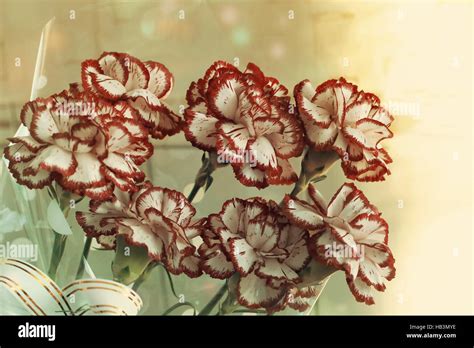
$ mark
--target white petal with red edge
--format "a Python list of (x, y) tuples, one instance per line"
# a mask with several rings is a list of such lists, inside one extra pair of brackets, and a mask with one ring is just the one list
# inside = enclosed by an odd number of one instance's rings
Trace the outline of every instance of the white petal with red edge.
[(155, 95), (159, 98), (166, 98), (169, 94), (173, 86), (173, 78), (170, 72), (163, 64), (156, 62), (149, 61), (145, 63), (150, 75), (147, 89), (151, 91)]
[(340, 242), (346, 244), (350, 249), (349, 251), (353, 254), (357, 254), (358, 246), (354, 235), (352, 234), (353, 230), (347, 221), (339, 217), (327, 217), (323, 219), (329, 227), (331, 231)]
[(333, 143), (332, 144), (331, 149), (338, 153), (338, 154), (343, 160), (344, 161), (348, 159), (346, 154), (347, 152), (348, 142), (345, 138), (343, 133), (342, 135), (342, 132), (338, 131), (337, 135)]
[(371, 102), (365, 100), (355, 102), (348, 106), (346, 110), (343, 124), (340, 126), (353, 126), (358, 121), (362, 119), (367, 118), (372, 107)]
[(18, 136), (20, 137), (11, 138), (7, 139), (13, 143), (18, 144), (18, 143), (23, 145), (30, 151), (36, 152), (37, 151), (47, 146), (47, 144), (43, 144), (35, 140), (33, 137), (29, 136)]
[(202, 273), (202, 271), (200, 267), (200, 258), (194, 255), (184, 257), (181, 261), (181, 266), (185, 274), (192, 278), (199, 277)]
[(295, 95), (299, 111), (300, 111), (303, 117), (307, 119), (307, 121), (315, 122), (322, 127), (327, 127), (331, 122), (331, 117), (334, 113), (334, 93), (332, 88), (327, 88), (315, 95), (315, 90), (309, 81), (305, 80), (295, 87), (295, 91), (296, 95)]
[(102, 246), (107, 249), (114, 249), (116, 244), (116, 236), (114, 235), (110, 235), (104, 236), (106, 235), (101, 235), (96, 238), (97, 242)]
[(100, 214), (89, 212), (76, 212), (76, 219), (79, 224), (87, 235), (88, 236), (108, 235), (117, 232), (116, 224), (111, 222), (107, 221), (107, 218), (113, 216), (112, 214), (108, 216), (109, 215)]
[(290, 162), (288, 160), (277, 157), (277, 164), (280, 169), (279, 172), (281, 173), (274, 175), (270, 174), (267, 179), (269, 184), (284, 185), (292, 184), (298, 180), (298, 177)]
[(71, 135), (83, 142), (92, 142), (99, 131), (97, 125), (94, 124), (86, 121), (87, 122), (82, 122), (75, 125), (71, 128)]
[(365, 143), (365, 147), (368, 147), (372, 149), (375, 149), (380, 141), (386, 138), (389, 138), (393, 136), (392, 132), (382, 123), (379, 121), (371, 119), (364, 119), (357, 122), (356, 125), (357, 130), (363, 133), (367, 140)]
[(234, 172), (237, 179), (243, 184), (247, 186), (253, 186), (259, 188), (263, 188), (268, 186), (268, 183), (266, 179), (265, 172), (253, 167), (248, 162), (240, 166), (233, 166)]
[(287, 265), (287, 264), (279, 262), (278, 260), (271, 258), (264, 258), (264, 264), (259, 267), (255, 272), (257, 274), (262, 277), (268, 277), (274, 279), (284, 279), (294, 281), (299, 278), (298, 274)]
[(253, 248), (248, 244), (246, 240), (242, 239), (233, 239), (229, 241), (230, 251), (230, 256), (235, 267), (241, 275), (246, 275), (252, 271), (259, 258)]
[(353, 233), (357, 239), (366, 244), (386, 243), (388, 238), (388, 225), (385, 220), (378, 215), (369, 215), (366, 213), (360, 215), (352, 221), (351, 225), (357, 228), (355, 228)]
[(326, 201), (322, 195), (317, 189), (315, 184), (311, 182), (308, 186), (308, 192), (309, 196), (315, 205), (317, 206), (319, 211), (323, 213), (326, 213), (327, 209), (327, 205)]
[(365, 259), (360, 262), (360, 267), (359, 278), (365, 282), (369, 285), (373, 286), (380, 291), (384, 291), (386, 287), (384, 282), (384, 278), (381, 276), (380, 267), (369, 259)]
[(305, 132), (310, 143), (317, 149), (324, 149), (330, 146), (335, 140), (338, 134), (338, 130), (336, 125), (333, 121), (326, 129), (317, 125), (314, 121), (310, 121), (303, 119), (304, 129), (305, 127)]
[(146, 105), (154, 110), (156, 110), (157, 107), (161, 106), (162, 103), (159, 98), (150, 91), (146, 89), (135, 89), (126, 93), (126, 96), (134, 101), (135, 103), (132, 103), (132, 106), (139, 106), (144, 104), (136, 103), (137, 99), (138, 100), (142, 101)]
[[(224, 203), (222, 211), (220, 214), (220, 222), (232, 233), (238, 235), (242, 232), (241, 220), (241, 216), (245, 210), (245, 206), (242, 200), (234, 198)], [(210, 225), (213, 227), (215, 225)]]
[(251, 308), (269, 307), (270, 306), (277, 303), (284, 294), (284, 289), (274, 289), (267, 285), (265, 280), (252, 273), (240, 279), (238, 287), (238, 300), (241, 305)]
[(363, 254), (364, 259), (370, 260), (375, 263), (379, 266), (384, 267), (388, 265), (392, 266), (394, 262), (392, 254), (389, 248), (386, 244), (382, 244), (368, 245), (364, 244), (364, 251), (363, 249), (364, 256)]
[(134, 191), (136, 187), (136, 185), (133, 179), (134, 178), (120, 177), (115, 173), (107, 168), (104, 168), (103, 170), (105, 177), (121, 190), (129, 192), (130, 191)]
[(255, 120), (254, 120), (253, 124), (256, 136), (263, 136), (269, 134), (276, 133), (280, 134), (283, 133), (284, 129), (284, 125), (279, 120), (269, 117), (265, 118), (259, 118)]
[(61, 148), (57, 146), (50, 146), (42, 151), (42, 155), (37, 158), (42, 158), (40, 165), (44, 169), (52, 172), (55, 171), (60, 173), (63, 175), (71, 175), (74, 171), (77, 165), (77, 162), (72, 153)]
[(226, 138), (232, 150), (241, 153), (245, 151), (249, 140), (250, 136), (249, 132), (246, 126), (239, 124), (235, 124), (231, 122), (224, 122), (220, 121), (217, 125), (220, 135)]
[(126, 81), (128, 77), (128, 72), (126, 68), (120, 58), (120, 55), (116, 53), (104, 53), (98, 60), (100, 66), (105, 75), (109, 76), (114, 79), (118, 81), (123, 85)]
[(313, 206), (306, 202), (290, 196), (286, 195), (284, 201), (283, 208), (286, 216), (297, 225), (303, 228), (310, 229), (316, 229), (323, 224), (323, 213)]
[(218, 121), (218, 119), (199, 112), (188, 110), (186, 113), (187, 126), (184, 129), (185, 134), (186, 138), (190, 141), (196, 146), (204, 150), (208, 150), (215, 149), (216, 145), (216, 124)]
[(260, 169), (263, 168), (266, 170), (277, 170), (277, 159), (275, 151), (270, 141), (266, 137), (262, 136), (257, 138), (253, 141), (249, 147), (249, 151), (251, 151), (253, 157), (256, 161), (257, 165)]
[(187, 226), (195, 213), (195, 210), (187, 200), (186, 197), (179, 192), (158, 187), (154, 187), (145, 191), (136, 198), (136, 205), (139, 215), (143, 216), (148, 208), (153, 208), (159, 211), (170, 220), (174, 221), (183, 226)]
[(29, 149), (22, 143), (17, 143), (12, 145), (5, 148), (4, 153), (5, 156), (9, 161), (14, 163), (23, 162), (29, 161), (33, 159), (37, 156), (37, 152), (33, 152)]
[(372, 119), (378, 121), (382, 123), (388, 127), (391, 123), (393, 121), (393, 117), (390, 115), (388, 111), (381, 107), (375, 107), (373, 106), (369, 116)]
[(202, 264), (203, 270), (213, 278), (221, 279), (225, 279), (231, 276), (235, 271), (234, 267), (232, 262), (228, 261), (224, 253), (218, 248), (211, 257), (206, 257)]
[(233, 76), (229, 77), (226, 77), (216, 83), (210, 91), (210, 96), (209, 105), (212, 109), (219, 117), (226, 118), (231, 120), (235, 120), (236, 116), (237, 109), (239, 104), (239, 95), (241, 90), (243, 86), (237, 77)]
[(114, 189), (113, 185), (110, 183), (107, 184), (99, 187), (89, 188), (85, 189), (83, 193), (85, 195), (92, 199), (103, 200), (112, 197)]
[(137, 178), (145, 176), (143, 173), (133, 161), (125, 156), (121, 154), (115, 153), (109, 153), (106, 158), (102, 159), (102, 163), (106, 166), (116, 174), (121, 177), (130, 177)]
[(116, 100), (123, 96), (127, 91), (125, 87), (120, 82), (113, 78), (109, 76), (101, 74), (91, 74), (91, 82), (94, 88), (103, 96), (107, 98), (112, 100)]
[(338, 268), (345, 262), (345, 258), (343, 256), (338, 250), (342, 245), (340, 241), (331, 233), (329, 229), (327, 229), (311, 237), (310, 242), (314, 244), (310, 246), (310, 250), (314, 258), (326, 264), (331, 265)]
[(300, 155), (304, 147), (304, 130), (293, 115), (281, 112), (277, 112), (273, 117), (276, 117), (283, 124), (284, 128), (281, 133), (276, 133), (265, 135), (270, 141), (275, 150), (277, 156), (286, 159)]
[(279, 232), (276, 226), (273, 225), (264, 221), (260, 221), (256, 222), (251, 222), (247, 224), (246, 229), (246, 240), (254, 249), (265, 252), (270, 252), (277, 245), (279, 236)]
[(370, 182), (381, 181), (386, 180), (384, 176), (390, 174), (390, 172), (385, 166), (381, 165), (374, 165), (369, 168), (369, 169), (358, 174), (348, 173), (346, 174), (349, 178), (363, 182)]
[(81, 79), (85, 90), (91, 93), (98, 94), (99, 94), (99, 91), (97, 90), (92, 82), (92, 76), (98, 74), (103, 74), (103, 72), (97, 60), (87, 60), (81, 63)]
[(293, 245), (290, 253), (288, 257), (284, 262), (290, 267), (297, 272), (301, 271), (307, 264), (310, 260), (310, 256), (306, 239), (302, 239)]
[(51, 143), (53, 142), (53, 134), (59, 133), (58, 127), (50, 110), (46, 109), (39, 111), (33, 115), (33, 119), (31, 125), (30, 132), (34, 139), (40, 142)]
[(131, 135), (125, 127), (117, 121), (112, 124), (108, 126), (107, 133), (109, 137), (107, 143), (107, 147), (108, 151), (113, 152), (124, 149), (128, 146), (134, 141)]
[(28, 162), (20, 162), (16, 163), (12, 162), (9, 163), (9, 167), (10, 171), (19, 184), (24, 185), (31, 189), (43, 188), (48, 185), (52, 182), (52, 177), (50, 172), (45, 170), (41, 169), (32, 175), (26, 176), (22, 174), (25, 169), (30, 168), (31, 163), (27, 161)]
[(367, 304), (368, 305), (374, 304), (373, 293), (373, 288), (358, 278), (354, 279), (356, 280), (349, 280), (348, 278), (347, 282), (351, 291), (358, 302), (363, 302)]
[(100, 170), (102, 165), (94, 155), (90, 153), (76, 153), (75, 156), (77, 162), (77, 166), (75, 171), (72, 175), (68, 176), (62, 176), (61, 183), (67, 187), (72, 189), (83, 188), (89, 188), (101, 186), (105, 185), (105, 180)]
[(139, 60), (132, 56), (124, 55), (123, 60), (124, 64), (128, 71), (128, 77), (127, 81), (125, 85), (126, 90), (129, 91), (136, 89), (143, 89), (147, 87), (150, 75), (145, 65)]
[(328, 206), (327, 215), (330, 217), (334, 217), (338, 216), (349, 222), (358, 215), (363, 213), (374, 212), (373, 208), (360, 190), (352, 183), (344, 183), (332, 198)]
[(348, 106), (351, 105), (354, 100), (358, 94), (356, 86), (355, 86), (340, 79), (334, 87), (334, 93), (336, 97), (337, 112), (338, 120), (339, 125), (342, 125), (344, 121), (343, 118), (345, 115), (345, 111)]
[(161, 260), (163, 256), (164, 252), (164, 244), (162, 240), (151, 230), (149, 226), (145, 225), (138, 221), (133, 219), (121, 219), (119, 223), (120, 224), (119, 233), (123, 233), (127, 235), (129, 240), (134, 244), (146, 247), (150, 256), (157, 260)]
[(365, 120), (358, 121), (355, 127), (344, 127), (342, 131), (346, 138), (349, 142), (354, 143), (366, 149), (374, 150), (379, 142), (384, 139), (392, 136), (392, 134), (387, 127), (376, 121), (368, 119), (363, 119)]

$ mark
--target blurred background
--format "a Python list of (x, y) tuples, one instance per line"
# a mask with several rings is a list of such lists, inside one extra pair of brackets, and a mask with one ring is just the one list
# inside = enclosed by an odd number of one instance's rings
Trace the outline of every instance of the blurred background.
[[(29, 98), (40, 36), (44, 25), (54, 17), (47, 45), (46, 62), (36, 86), (41, 97), (66, 89), (69, 82), (80, 81), (80, 62), (86, 59), (96, 58), (104, 51), (127, 52), (143, 60), (156, 60), (166, 65), (175, 76), (175, 87), (168, 101), (177, 112), (184, 103), (185, 92), (191, 81), (198, 79), (215, 59), (224, 59), (244, 67), (250, 61), (258, 64), (267, 75), (278, 77), (290, 90), (302, 79), (309, 78), (315, 86), (328, 79), (343, 76), (363, 89), (377, 94), (395, 117), (393, 129), (395, 137), (384, 143), (395, 162), (390, 167), (392, 174), (384, 183), (356, 184), (382, 212), (390, 227), (390, 244), (396, 259), (397, 274), (384, 293), (377, 293), (373, 307), (355, 302), (341, 273), (332, 277), (314, 310), (314, 314), (473, 314), (473, 207), (472, 92), (473, 4), (469, 1), (357, 1), (263, 0), (259, 1), (165, 0), (142, 1), (0, 0), (0, 146), (7, 146), (7, 137), (13, 136), (19, 125), (19, 110)], [(200, 165), (201, 151), (192, 148), (181, 134), (156, 143), (155, 155), (144, 169), (154, 184), (188, 192)], [(21, 202), (38, 205), (34, 192), (19, 194), (11, 180), (2, 180), (0, 203), (0, 242), (29, 238), (37, 243), (34, 234), (45, 233), (44, 245), (50, 245), (46, 229), (41, 229), (41, 210), (33, 223), (23, 221), (26, 209)], [(234, 179), (230, 167), (214, 173), (214, 183), (203, 200), (200, 194), (195, 202), (200, 216), (219, 210), (223, 201), (232, 197), (248, 197), (259, 195), (279, 201), (291, 187), (272, 187), (260, 191), (242, 186)], [(139, 291), (146, 303), (144, 313), (158, 313), (172, 302), (160, 290), (167, 280), (157, 269)], [(212, 295), (219, 284), (204, 276), (195, 282), (177, 278), (178, 291), (197, 304)], [(91, 251), (90, 262), (96, 276), (110, 278), (111, 252)], [(78, 264), (82, 238), (80, 231), (76, 231), (68, 246), (69, 262), (61, 265), (65, 273), (74, 271)], [(345, 180), (340, 168), (337, 164), (319, 188), (328, 200)], [(13, 219), (20, 225), (13, 229), (6, 227), (6, 211), (20, 214)], [(4, 178), (9, 177), (3, 166), (0, 173)], [(23, 231), (30, 224), (30, 233)], [(299, 159), (293, 162), (299, 169)]]

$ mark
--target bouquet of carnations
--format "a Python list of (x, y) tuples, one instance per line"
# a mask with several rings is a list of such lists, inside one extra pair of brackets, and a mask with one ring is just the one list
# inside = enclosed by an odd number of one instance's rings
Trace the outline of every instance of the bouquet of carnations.
[[(0, 281), (26, 306), (33, 306), (32, 314), (57, 313), (63, 302), (66, 314), (138, 314), (142, 303), (138, 291), (155, 266), (163, 267), (171, 280), (175, 274), (195, 278), (206, 274), (223, 284), (201, 309), (194, 308), (194, 314), (204, 315), (248, 312), (272, 314), (288, 308), (309, 313), (333, 272), (342, 271), (356, 300), (372, 305), (374, 290), (383, 291), (386, 283), (395, 276), (394, 259), (388, 244), (388, 223), (353, 182), (347, 182), (327, 201), (318, 189), (334, 164), (339, 161), (347, 180), (363, 182), (383, 181), (390, 172), (387, 165), (393, 161), (379, 142), (393, 136), (389, 128), (394, 118), (381, 106), (378, 97), (341, 78), (327, 81), (316, 87), (307, 79), (294, 86), (293, 94), (276, 78), (266, 76), (257, 65), (250, 63), (243, 69), (223, 61), (215, 61), (199, 80), (191, 83), (186, 93), (187, 108), (177, 113), (165, 101), (173, 87), (173, 76), (166, 66), (156, 61), (143, 61), (126, 53), (104, 52), (100, 57), (81, 62), (81, 79), (62, 92), (26, 102), (19, 116), (29, 134), (12, 137), (4, 152), (10, 173), (19, 184), (35, 190), (47, 190), (52, 203), (49, 207), (61, 217), (73, 212), (80, 228), (72, 228), (53, 221), (50, 225), (54, 240), (47, 274), (23, 261), (7, 259), (0, 264)], [(197, 172), (193, 189), (188, 196), (148, 180), (140, 167), (154, 155), (154, 141), (180, 133), (195, 147), (203, 151), (201, 168)], [(197, 194), (208, 191), (219, 168), (231, 166), (237, 180), (243, 185), (269, 190), (274, 185), (294, 185), (279, 203), (260, 196), (248, 199), (232, 198), (222, 203), (222, 209), (208, 216), (198, 216), (192, 203)], [(77, 266), (76, 280), (61, 290), (55, 281), (70, 233), (85, 233), (81, 260)], [(104, 250), (115, 250), (111, 280), (84, 279), (89, 251), (94, 239)], [(61, 300), (42, 305), (19, 290), (40, 280), (56, 290), (41, 295), (41, 300), (53, 296)], [(83, 199), (89, 200), (89, 209), (77, 211), (76, 204)], [(84, 295), (73, 307), (69, 305), (76, 292)], [(179, 301), (163, 314), (173, 313), (176, 308), (189, 302)], [(301, 170), (297, 173), (293, 164), (301, 156)], [(212, 196), (212, 190), (206, 193), (203, 203)]]

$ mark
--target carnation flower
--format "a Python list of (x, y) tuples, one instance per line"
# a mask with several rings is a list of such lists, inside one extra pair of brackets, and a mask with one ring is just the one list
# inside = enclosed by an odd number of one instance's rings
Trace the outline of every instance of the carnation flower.
[(55, 180), (67, 191), (97, 199), (108, 198), (112, 193), (114, 186), (127, 191), (135, 189), (136, 183), (144, 180), (144, 173), (137, 167), (152, 155), (154, 149), (148, 140), (148, 132), (134, 119), (133, 112), (128, 105), (119, 104), (115, 107), (108, 103), (85, 96), (74, 84), (71, 89), (44, 99), (40, 98), (25, 104), (21, 112), (21, 121), (31, 134), (27, 136), (20, 136), (9, 139), (13, 144), (5, 149), (5, 156), (9, 161), (9, 169), (16, 180), (31, 189), (45, 187)]
[(363, 193), (350, 183), (345, 183), (336, 193), (327, 206), (313, 184), (309, 184), (309, 191), (310, 203), (287, 195), (284, 200), (283, 210), (288, 219), (296, 225), (310, 230), (309, 250), (315, 259), (325, 264), (345, 271), (348, 284), (357, 301), (373, 304), (373, 289), (384, 291), (386, 282), (395, 277), (394, 259), (388, 244), (388, 225), (376, 208), (371, 205)]
[(312, 148), (318, 151), (336, 151), (342, 160), (342, 167), (346, 176), (351, 179), (361, 181), (380, 181), (390, 174), (387, 164), (392, 162), (390, 156), (379, 144), (383, 139), (392, 137), (393, 133), (389, 129), (393, 118), (380, 104), (379, 98), (372, 94), (359, 91), (356, 86), (342, 79), (326, 81), (315, 89), (309, 80), (304, 80), (295, 86), (294, 93), (300, 117), (303, 122), (307, 141)]
[(301, 154), (304, 145), (302, 129), (297, 118), (291, 112), (290, 99), (287, 95), (287, 89), (274, 78), (265, 76), (257, 66), (250, 62), (244, 72), (239, 71), (234, 65), (218, 60), (206, 72), (204, 77), (190, 85), (186, 98), (189, 106), (185, 111), (186, 124), (184, 128), (186, 138), (195, 146), (205, 151), (217, 152), (221, 162), (230, 163), (238, 180), (245, 185), (263, 188), (271, 184), (289, 184), (297, 181), (297, 176), (288, 160)]
[(168, 135), (173, 135), (180, 131), (181, 120), (163, 101), (171, 92), (173, 85), (173, 76), (163, 64), (152, 61), (143, 62), (133, 56), (123, 53), (105, 52), (96, 60), (87, 60), (82, 63), (82, 82), (86, 91), (114, 103), (121, 101), (125, 101), (131, 106), (138, 111), (142, 123), (146, 126), (153, 137), (161, 139)]
[(225, 202), (220, 213), (209, 215), (208, 220), (208, 228), (202, 235), (204, 243), (198, 248), (202, 259), (202, 270), (214, 278), (225, 279), (237, 274), (239, 278), (236, 288), (238, 303), (249, 308), (264, 308), (268, 311), (282, 310), (288, 304), (293, 305), (293, 301), (288, 301), (292, 296), (301, 294), (291, 293), (295, 285), (300, 281), (298, 273), (305, 267), (310, 260), (306, 239), (308, 234), (305, 230), (292, 225), (279, 211), (278, 205), (272, 201), (268, 202), (260, 198), (244, 200), (235, 198)]
[(90, 212), (76, 212), (76, 219), (88, 237), (93, 237), (107, 249), (115, 249), (117, 236), (124, 236), (128, 244), (146, 248), (150, 260), (161, 262), (172, 274), (179, 274), (184, 273), (191, 277), (197, 277), (202, 273), (199, 264), (199, 259), (195, 253), (196, 248), (192, 245), (192, 239), (202, 233), (203, 225), (203, 220), (192, 221), (195, 214), (195, 209), (182, 193), (167, 188), (153, 187), (150, 182), (145, 182), (136, 193), (126, 193), (116, 190), (114, 195), (111, 199), (104, 201), (90, 200)]

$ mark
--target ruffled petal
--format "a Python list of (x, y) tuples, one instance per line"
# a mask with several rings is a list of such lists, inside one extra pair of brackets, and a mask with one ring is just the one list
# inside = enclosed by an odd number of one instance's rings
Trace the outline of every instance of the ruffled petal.
[(243, 184), (247, 186), (251, 186), (259, 188), (264, 188), (268, 186), (268, 183), (266, 179), (265, 172), (253, 167), (248, 163), (238, 166), (233, 166), (234, 173), (237, 179)]
[(278, 302), (284, 294), (284, 289), (274, 289), (267, 285), (265, 280), (252, 273), (241, 278), (239, 282), (237, 291), (238, 293), (238, 302), (242, 305), (249, 308), (255, 308), (270, 307)]
[(321, 227), (324, 223), (323, 217), (324, 217), (323, 212), (316, 207), (314, 207), (306, 202), (290, 196), (286, 195), (283, 202), (283, 210), (284, 214), (288, 217), (288, 219), (298, 226), (308, 229), (317, 229)]
[(358, 215), (365, 213), (377, 213), (376, 208), (370, 204), (368, 200), (362, 192), (352, 183), (345, 183), (334, 195), (328, 205), (327, 215), (331, 217), (339, 216), (346, 221), (350, 222)]
[(243, 239), (231, 239), (229, 243), (230, 249), (230, 257), (234, 265), (234, 266), (241, 275), (246, 275), (250, 273), (253, 269), (259, 258), (254, 249)]
[(237, 74), (230, 74), (215, 82), (210, 90), (209, 99), (209, 106), (216, 115), (221, 118), (232, 120), (236, 120), (236, 114), (239, 103), (239, 95), (244, 85)]
[(234, 267), (231, 261), (228, 260), (226, 256), (219, 248), (215, 248), (216, 250), (205, 257), (205, 258), (202, 262), (202, 269), (213, 278), (222, 279), (226, 279), (230, 277), (235, 271)]
[(295, 183), (299, 179), (294, 169), (291, 164), (288, 160), (277, 157), (277, 163), (278, 169), (275, 173), (268, 173), (267, 180), (268, 184), (281, 185), (287, 185)]
[(332, 118), (335, 113), (335, 99), (334, 90), (329, 86), (315, 93), (315, 90), (309, 80), (304, 80), (294, 87), (295, 97), (300, 114), (309, 122), (311, 122), (323, 128), (327, 128), (332, 121)]
[(149, 61), (144, 63), (149, 72), (149, 80), (147, 89), (151, 91), (156, 97), (160, 98), (166, 98), (172, 90), (173, 84), (173, 77), (169, 70), (162, 64), (157, 62)]

